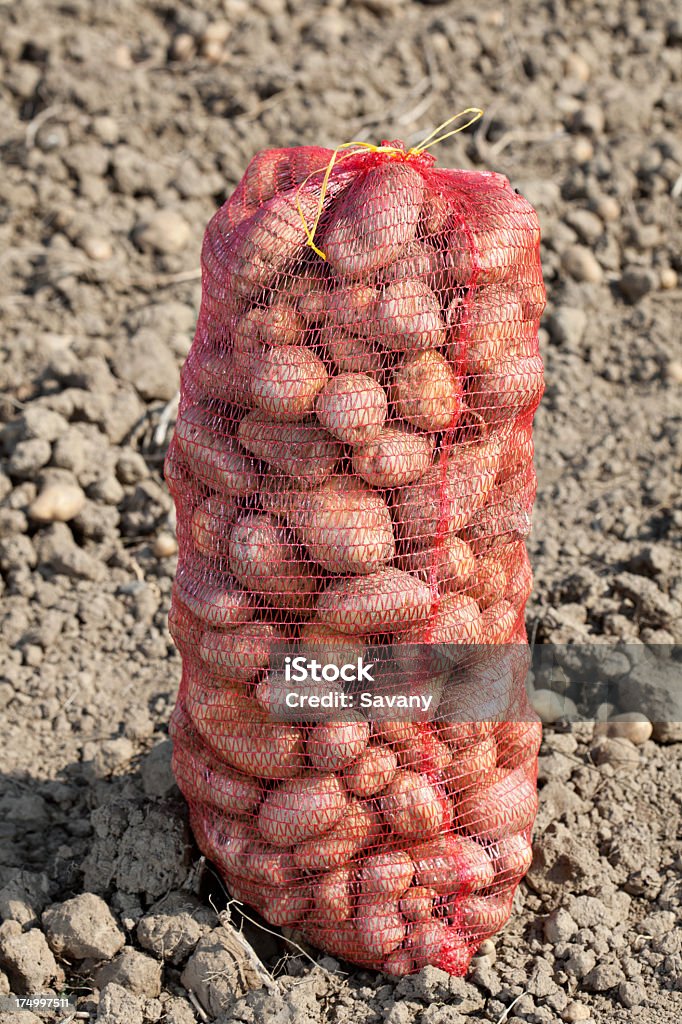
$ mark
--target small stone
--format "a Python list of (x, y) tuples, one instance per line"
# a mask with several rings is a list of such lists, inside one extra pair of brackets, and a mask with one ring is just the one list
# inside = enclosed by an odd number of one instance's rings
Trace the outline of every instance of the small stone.
[(577, 713), (576, 705), (571, 699), (548, 689), (534, 690), (531, 696), (531, 703), (544, 724), (552, 724), (561, 719), (575, 717)]
[(118, 376), (134, 385), (141, 397), (147, 401), (158, 399), (168, 401), (174, 397), (179, 385), (179, 373), (175, 359), (168, 347), (152, 328), (142, 328), (128, 341), (119, 347), (114, 358), (114, 365)]
[(677, 287), (678, 280), (678, 276), (675, 270), (671, 267), (666, 266), (661, 268), (659, 272), (659, 279), (660, 287), (664, 290), (670, 290)]
[(57, 573), (72, 577), (100, 581), (106, 574), (104, 564), (77, 545), (67, 525), (61, 522), (53, 522), (33, 539), (39, 563)]
[(63, 971), (59, 968), (43, 934), (37, 927), (24, 932), (20, 923), (9, 920), (0, 925), (0, 964), (8, 975), (13, 992), (20, 995), (44, 992), (54, 984), (60, 985), (64, 979)]
[(580, 241), (588, 245), (595, 245), (604, 233), (604, 224), (600, 217), (595, 213), (589, 210), (583, 209), (577, 209), (568, 212), (565, 219), (568, 224), (573, 228), (579, 237)]
[(646, 716), (637, 712), (629, 712), (615, 716), (607, 721), (595, 725), (594, 735), (625, 739), (636, 746), (640, 746), (652, 737), (653, 729), (652, 724)]
[(574, 160), (579, 163), (587, 163), (594, 157), (594, 147), (590, 139), (584, 136), (578, 136), (573, 143), (571, 150), (571, 154)]
[(8, 472), (11, 477), (22, 479), (29, 478), (36, 475), (49, 461), (51, 457), (51, 444), (43, 438), (35, 437), (18, 443), (11, 455), (8, 465)]
[(564, 253), (562, 259), (562, 265), (565, 272), (577, 281), (597, 284), (601, 282), (603, 277), (602, 269), (593, 253), (584, 246), (575, 245), (568, 248)]
[(569, 349), (577, 349), (582, 341), (587, 324), (587, 315), (582, 308), (564, 305), (557, 308), (548, 319), (548, 323), (551, 339), (557, 343), (566, 345)]
[(682, 384), (682, 361), (672, 360), (666, 366), (665, 374), (668, 381), (673, 384)]
[(584, 1004), (576, 1001), (570, 1001), (561, 1014), (561, 1019), (568, 1024), (578, 1024), (578, 1022), (589, 1020), (592, 1016), (591, 1010)]
[(135, 995), (149, 998), (159, 996), (161, 989), (161, 965), (153, 958), (141, 952), (130, 947), (126, 947), (112, 962), (106, 965), (96, 972), (95, 977), (96, 983), (100, 989), (111, 983), (118, 985)]
[(29, 507), (28, 512), (30, 517), (35, 521), (44, 523), (59, 522), (67, 522), (75, 518), (82, 510), (86, 501), (86, 496), (78, 484), (54, 481), (46, 484)]
[(104, 986), (100, 994), (97, 1018), (97, 1024), (143, 1024), (145, 1017), (142, 1001), (124, 987), (113, 982)]
[(647, 993), (645, 987), (640, 983), (633, 981), (622, 981), (618, 987), (618, 995), (621, 1002), (628, 1009), (644, 1004), (647, 1000)]
[(177, 553), (178, 548), (177, 541), (174, 535), (168, 532), (164, 531), (157, 535), (154, 541), (153, 550), (155, 557), (160, 558), (164, 558), (171, 557)]
[(485, 939), (480, 945), (474, 954), (473, 961), (478, 961), (484, 959), (491, 963), (496, 962), (496, 947), (494, 941), (491, 939)]
[(544, 934), (547, 941), (556, 944), (570, 941), (571, 937), (578, 931), (578, 926), (569, 913), (564, 908), (558, 908), (551, 913), (544, 921)]
[(140, 920), (137, 926), (137, 938), (141, 945), (162, 960), (167, 960), (176, 965), (182, 963), (192, 952), (201, 938), (215, 923), (215, 915), (189, 893), (174, 892), (154, 906), (151, 911)]
[(564, 62), (564, 70), (567, 77), (575, 79), (581, 83), (585, 83), (589, 80), (591, 72), (589, 65), (585, 59), (579, 54), (575, 53), (571, 53), (566, 58)]
[(214, 929), (201, 939), (185, 968), (180, 979), (183, 986), (195, 995), (206, 1012), (213, 1018), (228, 1010), (236, 994), (241, 995), (250, 989), (261, 989), (263, 980), (239, 950), (229, 931), (221, 926)]
[(21, 871), (6, 884), (0, 891), (0, 917), (17, 921), (24, 927), (38, 924), (38, 917), (49, 897), (50, 885), (47, 875), (26, 871)]
[(85, 958), (110, 959), (125, 945), (125, 936), (102, 898), (92, 893), (83, 893), (67, 901), (49, 908), (43, 915), (42, 921), (50, 946), (55, 953), (68, 959), (80, 960)]
[(210, 23), (203, 32), (202, 37), (202, 44), (204, 45), (209, 42), (217, 43), (222, 46), (230, 36), (231, 28), (229, 22), (223, 20), (219, 20)]
[(575, 130), (588, 132), (594, 135), (601, 135), (604, 130), (605, 122), (604, 113), (601, 107), (596, 104), (590, 103), (585, 103), (574, 115), (572, 121), (572, 125)]
[(635, 746), (627, 739), (621, 738), (599, 737), (591, 749), (591, 756), (596, 765), (610, 765), (614, 767), (637, 766), (640, 762), (640, 755)]
[(124, 448), (118, 458), (116, 464), (116, 473), (119, 480), (122, 484), (127, 485), (135, 484), (149, 477), (149, 469), (145, 460), (140, 453), (130, 448)]
[(189, 224), (180, 213), (172, 209), (161, 209), (152, 214), (150, 218), (137, 226), (134, 233), (135, 242), (142, 251), (146, 252), (151, 250), (163, 254), (175, 254), (181, 252), (189, 242), (191, 235)]
[(108, 115), (101, 115), (93, 119), (92, 124), (92, 129), (94, 134), (100, 141), (106, 145), (113, 145), (119, 141), (120, 135), (120, 131), (116, 119)]
[(670, 744), (682, 742), (682, 722), (676, 722), (672, 721), (668, 722), (653, 722), (653, 739), (660, 744)]
[(178, 34), (173, 40), (171, 45), (170, 52), (171, 59), (179, 61), (185, 61), (190, 59), (196, 53), (196, 46), (194, 38), (191, 34), (183, 32)]
[(591, 205), (596, 214), (605, 222), (615, 222), (620, 216), (620, 206), (618, 202), (614, 197), (606, 195), (600, 195), (593, 200)]
[(658, 282), (657, 275), (652, 269), (635, 266), (630, 266), (625, 269), (619, 282), (619, 288), (624, 298), (629, 302), (634, 304), (642, 298), (649, 292), (656, 289)]
[(106, 261), (112, 258), (113, 252), (111, 244), (107, 239), (96, 235), (88, 234), (79, 239), (78, 245), (89, 258), (95, 261)]
[(618, 987), (625, 979), (622, 969), (615, 963), (606, 964), (602, 963), (597, 965), (584, 977), (583, 982), (584, 986), (590, 991), (597, 992), (603, 992)]

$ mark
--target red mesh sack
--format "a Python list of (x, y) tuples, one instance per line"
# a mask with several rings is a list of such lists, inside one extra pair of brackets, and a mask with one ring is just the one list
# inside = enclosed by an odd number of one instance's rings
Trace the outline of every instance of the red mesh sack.
[[(193, 344), (182, 372), (181, 406), (165, 468), (176, 505), (179, 557), (169, 624), (183, 660), (182, 683), (171, 726), (176, 779), (190, 806), (192, 825), (201, 850), (218, 866), (232, 895), (254, 907), (272, 924), (296, 928), (317, 946), (361, 965), (404, 975), (430, 963), (461, 975), (478, 945), (507, 921), (515, 889), (530, 863), (540, 727), (524, 696), (527, 649), (523, 610), (533, 581), (525, 546), (534, 496), (532, 420), (544, 386), (536, 329), (544, 304), (537, 217), (528, 203), (497, 173), (437, 169), (432, 158), (394, 144), (377, 152), (351, 151), (334, 165), (330, 151), (312, 148), (262, 152), (207, 228), (202, 255), (202, 304)], [(333, 672), (358, 660), (371, 650), (385, 693), (420, 684), (431, 694), (429, 713), (399, 715), (360, 708)], [(284, 648), (326, 668), (327, 676), (307, 683), (309, 697), (333, 690), (343, 704), (329, 715), (279, 714), (287, 686), (272, 658)]]

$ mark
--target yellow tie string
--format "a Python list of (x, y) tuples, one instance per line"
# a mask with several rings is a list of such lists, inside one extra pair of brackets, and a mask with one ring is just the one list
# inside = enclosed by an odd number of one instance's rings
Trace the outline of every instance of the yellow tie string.
[[(307, 221), (299, 197), (300, 190), (312, 176), (319, 173), (324, 168), (319, 168), (309, 174), (299, 186), (296, 192), (296, 205), (302, 221), (308, 244), (322, 259), (326, 260), (326, 254), (315, 245), (314, 238), (322, 214), (330, 177), (335, 165), (345, 158), (353, 155), (358, 148), (367, 150), (374, 153), (393, 153), (402, 154), (406, 160), (413, 156), (419, 156), (428, 149), (465, 130), (479, 120), (484, 115), (480, 108), (466, 108), (436, 127), (422, 142), (406, 151), (392, 146), (379, 146), (366, 142), (352, 141), (341, 144), (334, 150), (325, 170), (317, 209), (312, 227), (308, 227)], [(443, 131), (459, 119), (469, 114), (473, 115), (465, 123), (447, 132)], [(354, 150), (339, 157), (340, 150), (351, 149)]]

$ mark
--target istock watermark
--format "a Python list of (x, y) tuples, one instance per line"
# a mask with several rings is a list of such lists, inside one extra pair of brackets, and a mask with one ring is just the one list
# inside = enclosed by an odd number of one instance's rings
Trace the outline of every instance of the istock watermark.
[(284, 674), (286, 682), (303, 683), (309, 680), (316, 682), (322, 681), (327, 682), (361, 682), (374, 683), (374, 678), (372, 674), (373, 664), (365, 664), (362, 657), (358, 657), (355, 664), (338, 665), (334, 663), (321, 663), (316, 660), (309, 660), (302, 656), (293, 657), (288, 656), (284, 657)]

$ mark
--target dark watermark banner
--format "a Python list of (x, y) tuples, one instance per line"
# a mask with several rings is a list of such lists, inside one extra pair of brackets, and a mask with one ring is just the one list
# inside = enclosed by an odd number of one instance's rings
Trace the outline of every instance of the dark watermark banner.
[(682, 646), (607, 644), (577, 645), (481, 645), (423, 644), (364, 646), (357, 638), (348, 636), (348, 642), (309, 645), (275, 644), (271, 652), (270, 669), (258, 688), (258, 700), (277, 720), (294, 721), (346, 720), (360, 716), (369, 720), (402, 719), (408, 721), (525, 721), (535, 718), (530, 697), (534, 691), (550, 691), (567, 718), (586, 721), (604, 720), (625, 713), (638, 712), (654, 722), (682, 722)]

